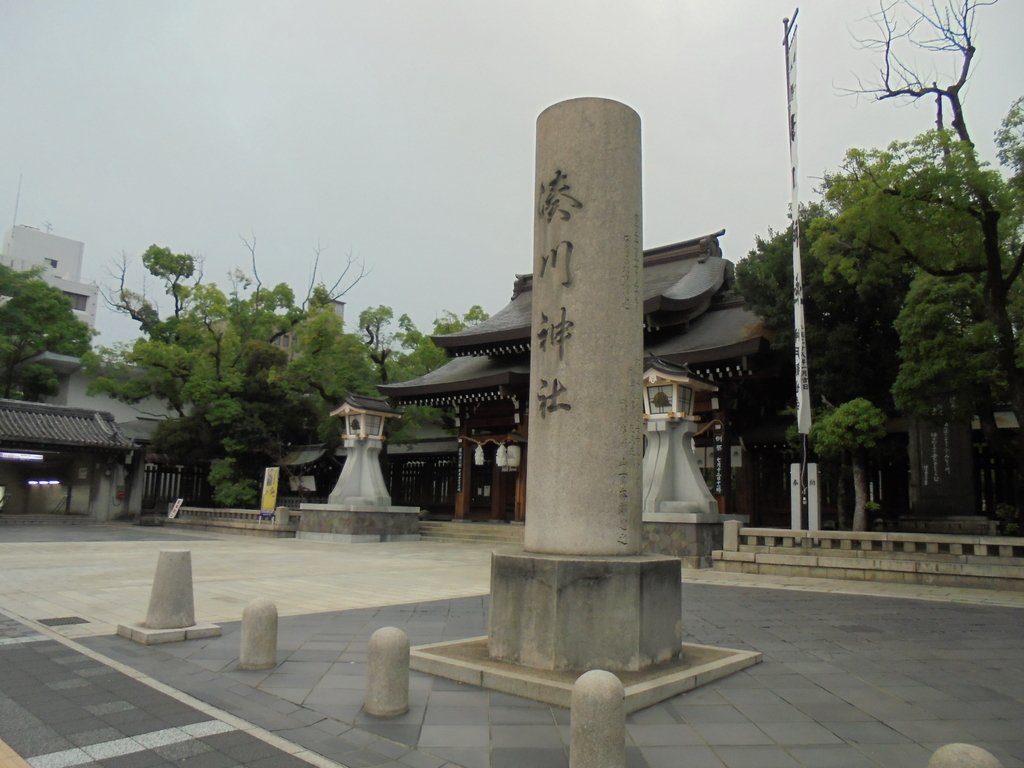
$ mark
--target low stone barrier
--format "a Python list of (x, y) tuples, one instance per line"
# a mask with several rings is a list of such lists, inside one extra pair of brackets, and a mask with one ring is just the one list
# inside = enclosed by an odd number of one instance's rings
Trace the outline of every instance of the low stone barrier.
[(406, 632), (394, 627), (384, 627), (377, 630), (371, 635), (368, 645), (368, 658), (367, 681), (364, 699), (364, 710), (371, 715), (381, 717), (389, 717), (404, 714), (409, 708), (409, 689), (410, 645)]
[(1024, 591), (1024, 537), (1010, 537), (915, 533), (831, 531), (796, 531), (788, 529), (742, 528), (736, 522), (725, 522), (722, 549), (714, 552), (715, 569), (752, 573), (771, 573), (815, 577), (897, 581), (912, 583), (1006, 589)]
[(222, 632), (218, 625), (206, 623), (196, 623), (195, 618), (191, 557), (191, 550), (160, 550), (145, 621), (139, 624), (119, 624), (117, 630), (118, 635), (139, 643), (148, 645), (219, 636)]
[(281, 507), (277, 509), (272, 517), (262, 514), (259, 510), (232, 508), (204, 508), (183, 506), (174, 518), (160, 518), (164, 525), (211, 530), (221, 530), (238, 534), (288, 538), (294, 537), (302, 512)]
[(259, 670), (274, 668), (277, 662), (278, 616), (276, 604), (264, 598), (256, 598), (247, 605), (243, 612), (240, 636), (240, 655), (239, 668), (246, 670)]
[(570, 714), (570, 768), (625, 768), (625, 724), (624, 687), (618, 677), (610, 672), (602, 670), (591, 670), (578, 677), (572, 688)]
[(962, 743), (952, 743), (939, 748), (933, 754), (928, 763), (928, 768), (1003, 768), (1002, 763), (988, 751), (974, 745)]

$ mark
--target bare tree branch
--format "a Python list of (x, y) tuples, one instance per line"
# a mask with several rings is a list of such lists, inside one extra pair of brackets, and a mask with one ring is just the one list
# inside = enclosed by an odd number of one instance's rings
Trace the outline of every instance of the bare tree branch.
[(256, 236), (253, 232), (249, 241), (243, 236), (239, 236), (241, 241), (250, 254), (251, 260), (251, 265), (253, 276), (255, 283), (255, 294), (259, 293), (262, 286), (262, 282), (258, 274), (256, 255)]
[[(937, 122), (941, 124), (942, 99), (950, 104), (952, 117), (950, 125), (961, 140), (973, 144), (964, 118), (960, 93), (968, 81), (976, 51), (973, 32), (975, 13), (978, 7), (994, 5), (997, 0), (946, 0), (941, 6), (937, 0), (932, 0), (927, 7), (905, 0), (880, 1), (878, 12), (870, 17), (878, 30), (878, 36), (857, 39), (859, 44), (867, 49), (880, 51), (882, 59), (878, 73), (878, 82), (870, 86), (857, 77), (857, 88), (845, 92), (873, 95), (879, 101), (903, 98), (914, 100), (935, 95), (939, 112)], [(924, 72), (904, 61), (900, 50), (916, 49), (930, 53), (953, 54), (959, 57), (959, 63), (953, 79), (946, 85), (939, 86), (941, 78), (935, 73)], [(907, 10), (907, 15), (901, 15), (900, 10)]]

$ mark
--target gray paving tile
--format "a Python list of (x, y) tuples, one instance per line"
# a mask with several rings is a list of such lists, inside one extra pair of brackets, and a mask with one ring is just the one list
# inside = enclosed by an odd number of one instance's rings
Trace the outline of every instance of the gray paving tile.
[(676, 706), (675, 710), (684, 721), (691, 724), (706, 723), (734, 723), (745, 724), (751, 721), (737, 709), (729, 705), (714, 706), (714, 705), (692, 707), (688, 706)]
[(488, 748), (463, 748), (437, 747), (428, 750), (431, 754), (464, 768), (490, 768), (490, 752)]
[(822, 722), (822, 726), (828, 729), (844, 741), (855, 744), (889, 744), (910, 743), (908, 738), (885, 723), (876, 721), (860, 721), (858, 722)]
[(627, 740), (640, 747), (703, 744), (703, 739), (691, 725), (674, 723), (672, 724), (630, 724), (626, 726)]
[(493, 748), (512, 748), (528, 746), (532, 748), (553, 749), (558, 749), (564, 746), (559, 730), (553, 723), (552, 725), (491, 725), (490, 730), (490, 743)]
[(750, 723), (694, 723), (692, 727), (704, 740), (708, 744), (714, 746), (765, 745), (773, 743), (772, 739), (759, 727)]
[(918, 744), (906, 743), (901, 744), (881, 743), (863, 743), (856, 745), (857, 749), (881, 766), (926, 766), (931, 757), (933, 750), (925, 748)]
[(454, 748), (487, 748), (490, 743), (490, 727), (485, 725), (471, 725), (467, 726), (453, 725), (426, 725), (421, 728), (419, 746), (428, 749), (439, 747)]
[(640, 752), (649, 768), (679, 768), (683, 765), (687, 768), (726, 768), (724, 764), (710, 747), (704, 746), (669, 747), (656, 747), (641, 747)]
[[(424, 725), (486, 725), (493, 720), (494, 707), (490, 708), (491, 718), (487, 707), (457, 707), (441, 705), (426, 706), (422, 721)], [(524, 710), (528, 713), (533, 714), (535, 710)], [(513, 719), (509, 722), (518, 722)], [(510, 711), (506, 707), (504, 711)]]
[(538, 748), (531, 746), (517, 749), (495, 747), (491, 753), (490, 768), (522, 768), (526, 766), (533, 768), (568, 768), (568, 753), (566, 749), (552, 748)]
[(715, 754), (727, 768), (799, 768), (799, 763), (788, 753), (780, 747), (770, 746), (740, 746), (736, 747), (718, 747), (714, 749)]
[(842, 741), (830, 730), (814, 722), (759, 722), (758, 727), (775, 743), (782, 746), (797, 745), (832, 744), (838, 744)]
[(533, 708), (496, 706), (492, 704), (489, 708), (489, 717), (491, 724), (507, 725), (512, 724), (533, 724), (537, 725), (548, 724), (553, 724), (555, 720), (551, 708), (546, 706), (540, 706)]

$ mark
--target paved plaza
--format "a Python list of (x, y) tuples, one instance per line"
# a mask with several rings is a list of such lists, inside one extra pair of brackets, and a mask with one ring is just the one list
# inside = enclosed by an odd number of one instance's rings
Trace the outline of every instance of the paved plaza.
[[(412, 672), (409, 713), (396, 718), (374, 718), (362, 712), (367, 640), (378, 626), (399, 626), (418, 644), (485, 634), (490, 551), (486, 546), (427, 543), (333, 544), (110, 525), (64, 526), (0, 526), (0, 766), (139, 766), (330, 766), (407, 768), (568, 766), (569, 711)], [(627, 765), (631, 768), (837, 766), (925, 767), (933, 749), (956, 740), (979, 744), (997, 755), (1007, 768), (1024, 767), (1024, 594), (686, 571), (682, 590), (686, 641), (762, 651), (764, 663), (628, 716)], [(221, 623), (222, 637), (158, 646), (139, 646), (113, 634), (117, 623), (143, 620), (159, 550), (191, 549), (197, 620)], [(238, 670), (239, 622), (244, 605), (259, 595), (273, 600), (281, 613), (277, 668), (260, 672)]]

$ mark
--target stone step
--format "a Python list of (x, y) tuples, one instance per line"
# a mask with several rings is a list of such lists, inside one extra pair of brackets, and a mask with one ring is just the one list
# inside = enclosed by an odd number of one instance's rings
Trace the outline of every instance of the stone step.
[(486, 523), (460, 523), (437, 521), (421, 521), (419, 530), (422, 540), (429, 541), (495, 544), (500, 545), (521, 544), (523, 536), (523, 526)]

